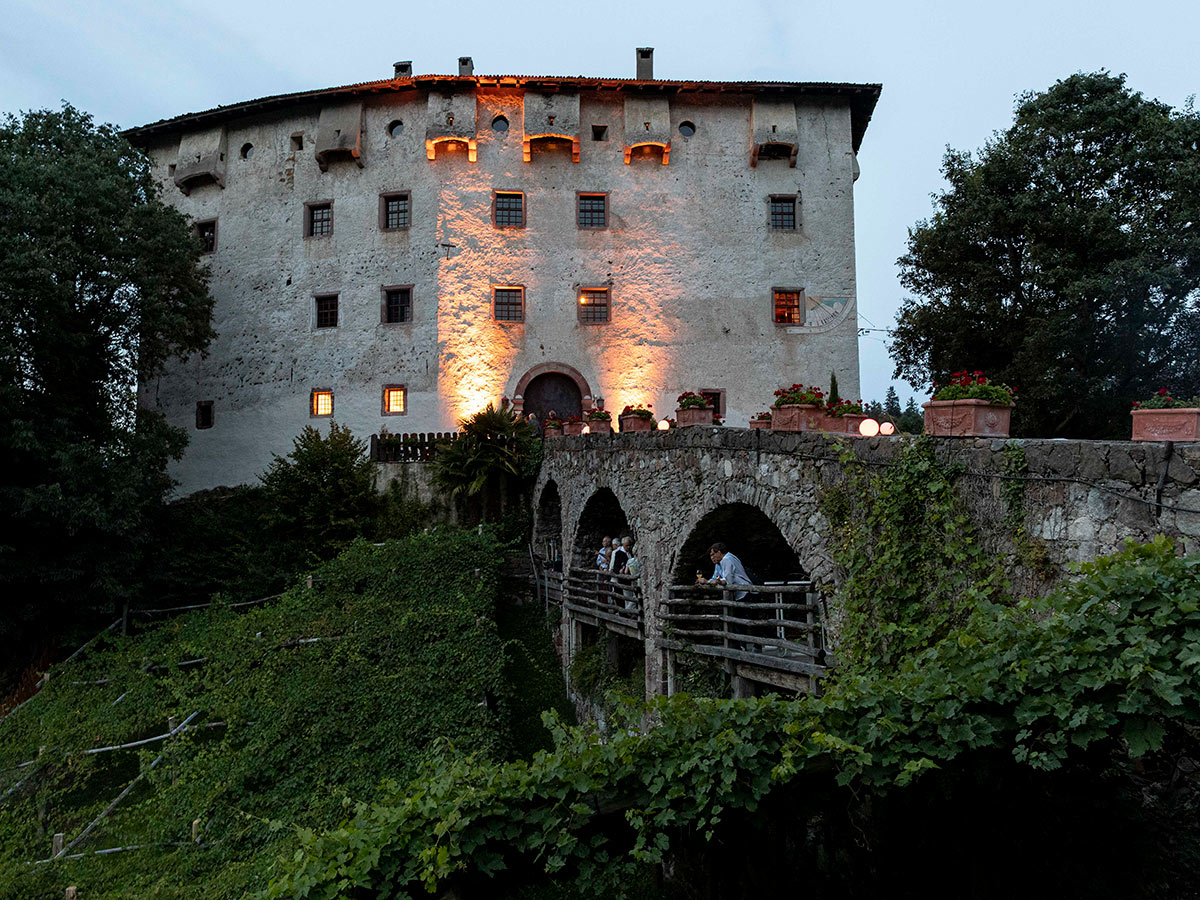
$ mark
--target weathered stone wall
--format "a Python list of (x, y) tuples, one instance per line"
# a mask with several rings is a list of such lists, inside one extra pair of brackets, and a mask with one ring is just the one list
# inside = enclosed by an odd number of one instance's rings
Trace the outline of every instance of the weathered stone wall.
[[(216, 250), (210, 257), (217, 337), (206, 358), (195, 357), (142, 387), (140, 399), (190, 431), (191, 443), (173, 473), (184, 491), (252, 481), (308, 423), (310, 390), (333, 390), (335, 418), (361, 436), (380, 430), (438, 432), (514, 390), (523, 373), (542, 363), (569, 364), (612, 409), (648, 401), (660, 415), (672, 414), (675, 396), (684, 390), (725, 389), (730, 422), (738, 424), (766, 405), (781, 382), (826, 383), (835, 370), (844, 396), (858, 396), (859, 386), (855, 304), (852, 123), (848, 99), (796, 96), (799, 149), (795, 168), (782, 159), (750, 165), (751, 93), (669, 94), (670, 165), (646, 157), (624, 164), (626, 94), (579, 93), (580, 162), (568, 150), (538, 151), (523, 162), (525, 94), (516, 88), (480, 85), (472, 98), (478, 162), (469, 162), (465, 144), (440, 143), (429, 161), (425, 141), (434, 115), (421, 89), (381, 90), (362, 100), (361, 154), (330, 156), (323, 172), (315, 156), (321, 100), (292, 100), (224, 125), (223, 188), (215, 183), (175, 186), (182, 132), (149, 147), (166, 200), (196, 220), (218, 219)], [(772, 287), (803, 287), (813, 297), (845, 299), (839, 312), (819, 327), (778, 327), (773, 323)], [(494, 191), (525, 191), (526, 228), (494, 229), (490, 205)], [(525, 286), (525, 323), (495, 322), (490, 311), (492, 285)], [(578, 289), (611, 286), (611, 322), (602, 327), (577, 322)], [(591, 231), (575, 227), (576, 195), (580, 191), (609, 194), (609, 228)], [(413, 284), (413, 322), (381, 325), (381, 287)], [(379, 195), (411, 191), (411, 228), (386, 232), (379, 227)], [(768, 199), (773, 194), (798, 194), (798, 230), (790, 233), (768, 229)], [(305, 238), (305, 203), (332, 202), (333, 234)], [(316, 328), (313, 299), (318, 292), (339, 294), (338, 327)], [(401, 418), (381, 414), (383, 385), (405, 385), (409, 411)], [(195, 403), (213, 400), (214, 427), (195, 430)], [(607, 125), (606, 140), (592, 140), (592, 125)], [(508, 130), (492, 130), (497, 115), (507, 118)], [(684, 120), (696, 125), (690, 137), (678, 131)], [(388, 126), (399, 119), (404, 129), (393, 137)]]

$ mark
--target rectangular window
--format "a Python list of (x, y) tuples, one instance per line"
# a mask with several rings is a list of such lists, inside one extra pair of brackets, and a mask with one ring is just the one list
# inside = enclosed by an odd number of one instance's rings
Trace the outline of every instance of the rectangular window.
[(332, 210), (332, 201), (305, 203), (305, 235), (309, 237), (326, 236), (332, 234), (333, 227)]
[(577, 197), (577, 224), (580, 229), (603, 229), (607, 227), (607, 194), (595, 194), (579, 193)]
[(592, 141), (608, 141), (608, 126), (602, 124), (598, 125), (593, 123), (592, 128)]
[(217, 219), (207, 220), (195, 222), (195, 232), (199, 240), (203, 254), (215, 252), (217, 240)]
[(410, 201), (410, 192), (398, 192), (380, 195), (380, 228), (384, 230), (396, 230), (409, 228), (411, 224)]
[(804, 295), (803, 289), (797, 288), (773, 288), (774, 320), (775, 324), (788, 325), (803, 325)]
[(494, 320), (504, 322), (524, 322), (524, 287), (517, 286), (493, 287)]
[(332, 390), (314, 390), (311, 392), (310, 407), (310, 415), (314, 417), (327, 417), (333, 415), (334, 401), (334, 395)]
[(338, 294), (315, 295), (315, 324), (317, 328), (332, 328), (338, 326)]
[(493, 206), (493, 218), (494, 226), (498, 228), (511, 227), (525, 227), (524, 193), (520, 192), (495, 192)]
[(195, 420), (196, 429), (205, 429), (212, 428), (214, 420), (213, 409), (213, 401), (198, 401), (196, 405)]
[(582, 288), (579, 293), (578, 306), (578, 319), (581, 324), (606, 324), (609, 320), (609, 303), (610, 293), (608, 288)]
[(796, 197), (792, 195), (771, 196), (769, 203), (769, 222), (771, 230), (782, 231), (796, 231)]
[(412, 286), (391, 286), (382, 288), (382, 323), (387, 324), (397, 324), (412, 322)]
[(402, 385), (385, 385), (383, 389), (382, 404), (382, 415), (403, 415), (407, 413), (406, 392), (406, 387)]
[(698, 391), (699, 394), (705, 398), (714, 411), (714, 415), (721, 417), (725, 417), (725, 399), (726, 391), (723, 389), (708, 389)]

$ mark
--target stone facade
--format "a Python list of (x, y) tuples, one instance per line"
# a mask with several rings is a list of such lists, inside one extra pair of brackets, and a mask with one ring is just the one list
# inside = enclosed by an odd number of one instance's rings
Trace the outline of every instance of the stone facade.
[[(474, 76), (468, 60), (457, 76), (414, 76), (398, 65), (395, 79), (244, 103), (148, 125), (129, 134), (150, 153), (166, 199), (199, 223), (216, 220), (211, 266), (217, 338), (208, 353), (141, 387), (141, 400), (191, 432), (187, 455), (174, 471), (183, 491), (251, 481), (310, 423), (313, 391), (332, 392), (332, 416), (358, 433), (443, 431), (487, 404), (508, 396), (520, 409), (533, 372), (563, 373), (578, 389), (584, 410), (601, 395), (610, 409), (648, 401), (660, 415), (672, 415), (675, 395), (686, 390), (724, 391), (725, 413), (737, 424), (766, 406), (780, 383), (827, 384), (832, 370), (847, 397), (858, 394), (853, 205), (856, 156), (880, 86)], [(493, 289), (508, 285), (524, 289), (523, 321), (499, 321), (493, 311)], [(608, 323), (582, 323), (579, 301), (587, 288), (609, 290)], [(774, 288), (800, 289), (801, 324), (775, 323)], [(496, 192), (522, 194), (523, 227), (496, 227)], [(579, 227), (579, 194), (604, 196), (605, 227)], [(796, 197), (796, 229), (771, 228), (771, 197)], [(410, 320), (387, 323), (386, 288), (410, 290)], [(387, 229), (385, 197), (408, 196), (406, 225)], [(402, 389), (403, 416), (384, 414), (386, 386)], [(211, 401), (211, 427), (197, 428), (196, 407)], [(334, 295), (337, 325), (325, 327)]]

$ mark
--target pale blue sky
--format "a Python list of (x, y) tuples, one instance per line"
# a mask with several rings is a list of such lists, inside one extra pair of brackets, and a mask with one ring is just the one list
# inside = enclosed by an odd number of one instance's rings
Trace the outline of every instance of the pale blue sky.
[[(289, 3), (112, 0), (88, 3), (53, 0), (7, 0), (0, 22), (0, 110), (8, 112), (54, 106), (64, 99), (104, 120), (125, 127), (262, 96), (390, 77), (394, 60), (413, 59), (416, 73), (455, 73), (458, 55), (471, 55), (478, 73), (633, 76), (635, 46), (654, 46), (656, 77), (681, 79), (882, 82), (885, 88), (860, 152), (861, 177), (856, 188), (859, 325), (889, 326), (903, 294), (894, 262), (903, 251), (908, 227), (931, 212), (930, 194), (943, 187), (938, 167), (946, 146), (972, 150), (1009, 123), (1016, 93), (1040, 89), (1076, 71), (1126, 72), (1133, 88), (1179, 108), (1200, 87), (1200, 3), (1145, 0), (1139, 3), (1069, 0), (977, 4), (958, 2), (792, 2), (594, 3), (402, 2), (293, 0)], [(881, 400), (893, 370), (878, 332), (860, 340), (863, 394)], [(915, 391), (897, 383), (902, 398)]]

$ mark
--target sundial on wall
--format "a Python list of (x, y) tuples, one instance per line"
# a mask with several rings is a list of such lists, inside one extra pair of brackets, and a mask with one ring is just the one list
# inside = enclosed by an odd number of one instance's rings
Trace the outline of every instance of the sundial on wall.
[(826, 331), (838, 324), (846, 317), (851, 305), (850, 297), (822, 297), (806, 295), (804, 325), (788, 327), (789, 333), (804, 333)]

